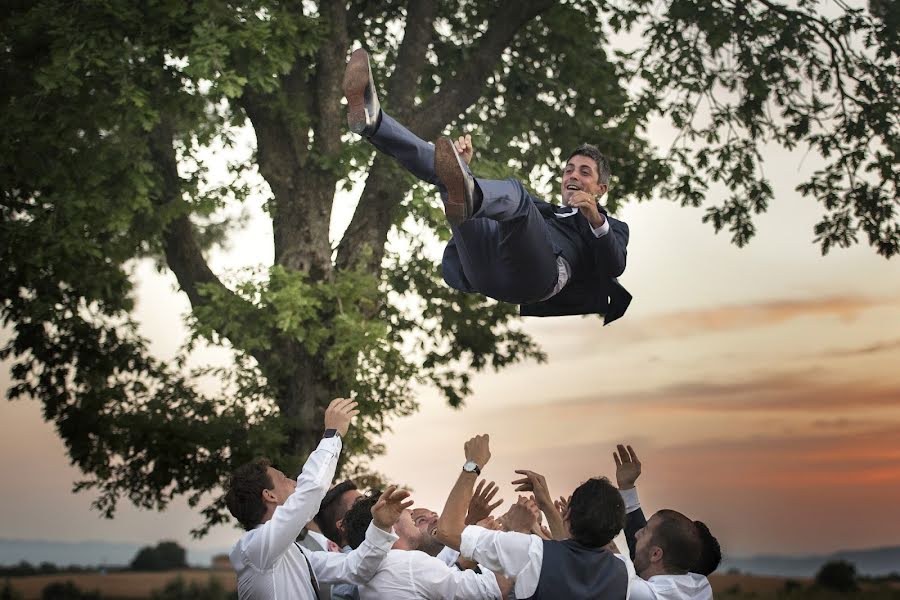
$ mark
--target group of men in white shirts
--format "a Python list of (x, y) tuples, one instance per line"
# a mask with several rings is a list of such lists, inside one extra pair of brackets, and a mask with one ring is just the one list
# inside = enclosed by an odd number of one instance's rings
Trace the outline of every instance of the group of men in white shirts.
[[(718, 543), (704, 524), (671, 510), (661, 510), (645, 521), (634, 485), (642, 467), (632, 447), (619, 445), (615, 453), (617, 487), (605, 478), (587, 479), (567, 499), (553, 500), (541, 474), (518, 470), (517, 491), (527, 493), (502, 516), (494, 518), (496, 485), (476, 482), (491, 458), (488, 435), (476, 436), (464, 444), (465, 460), (440, 515), (426, 508), (414, 507), (408, 493), (394, 486), (362, 494), (350, 481), (332, 486), (343, 438), (357, 409), (354, 401), (336, 398), (325, 412), (325, 434), (294, 481), (263, 460), (236, 469), (226, 495), (227, 507), (246, 530), (231, 552), (240, 600), (453, 599), (493, 599), (712, 600), (712, 591), (707, 577), (722, 559)], [(612, 540), (624, 529), (629, 549), (621, 553)]]

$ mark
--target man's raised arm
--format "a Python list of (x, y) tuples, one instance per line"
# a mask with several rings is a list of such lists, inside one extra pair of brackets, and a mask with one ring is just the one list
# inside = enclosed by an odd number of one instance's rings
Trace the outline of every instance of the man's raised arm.
[(437, 530), (437, 537), (440, 542), (456, 550), (460, 548), (462, 532), (466, 525), (465, 521), (469, 504), (472, 498), (474, 485), (481, 471), (490, 459), (489, 436), (485, 434), (476, 436), (465, 443), (464, 448), (466, 461), (453, 488), (448, 497), (444, 508), (438, 521)]
[(350, 553), (320, 552), (309, 552), (308, 556), (319, 581), (326, 583), (340, 583), (347, 582), (359, 585), (366, 583), (372, 578), (386, 555), (398, 538), (393, 532), (393, 527), (397, 522), (404, 510), (410, 507), (413, 503), (409, 498), (409, 492), (392, 485), (385, 490), (371, 509), (372, 521), (367, 528), (365, 538), (362, 543)]
[(641, 472), (641, 463), (631, 446), (619, 444), (613, 454), (616, 467), (616, 477), (618, 487), (626, 506), (626, 521), (624, 533), (629, 550), (629, 554), (633, 560), (635, 556), (636, 541), (635, 536), (637, 531), (646, 526), (646, 520), (640, 506), (635, 483)]
[(310, 455), (297, 479), (295, 489), (282, 504), (276, 507), (271, 518), (259, 526), (258, 534), (249, 539), (243, 551), (252, 564), (262, 569), (269, 569), (294, 542), (303, 528), (319, 510), (319, 506), (333, 479), (342, 445), (340, 437), (346, 435), (351, 420), (358, 412), (355, 401), (338, 397), (331, 402), (326, 410), (324, 419), (325, 435), (316, 449)]

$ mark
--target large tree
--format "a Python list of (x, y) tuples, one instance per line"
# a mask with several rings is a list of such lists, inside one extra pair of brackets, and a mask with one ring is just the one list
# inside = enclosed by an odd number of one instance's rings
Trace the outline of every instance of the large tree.
[[(323, 408), (333, 396), (356, 393), (364, 411), (346, 446), (351, 465), (380, 450), (376, 440), (391, 418), (415, 410), (411, 384), (432, 383), (456, 406), (467, 396), (470, 372), (544, 356), (518, 325), (515, 307), (448, 290), (423, 239), (448, 236), (432, 191), (423, 187), (346, 132), (339, 85), (347, 55), (358, 43), (370, 49), (385, 108), (426, 140), (465, 127), (477, 137), (479, 174), (528, 176), (557, 171), (561, 154), (582, 141), (594, 142), (611, 158), (614, 176), (610, 207), (660, 194), (683, 204), (708, 206), (707, 219), (742, 245), (753, 235), (753, 215), (764, 211), (773, 194), (761, 171), (764, 144), (804, 145), (823, 157), (823, 167), (799, 188), (826, 209), (815, 235), (823, 250), (855, 243), (859, 233), (885, 258), (898, 252), (897, 193), (897, 10), (874, 0), (868, 10), (801, 0), (786, 6), (773, 0), (691, 1), (508, 0), (343, 2), (223, 0), (133, 2), (129, 0), (13, 0), (0, 7), (2, 230), (2, 315), (10, 333), (1, 357), (13, 359), (11, 398), (36, 397), (86, 478), (77, 487), (95, 488), (98, 507), (110, 516), (121, 499), (160, 509), (176, 494), (195, 502), (218, 487), (231, 466), (263, 452), (293, 468), (317, 441)], [(135, 263), (147, 259), (172, 272), (190, 303), (190, 341), (226, 346), (235, 356), (231, 367), (194, 370), (153, 357), (132, 318)], [(214, 273), (207, 253), (241, 223), (221, 218), (254, 192), (265, 194), (273, 228), (274, 262), (253, 272)], [(207, 172), (210, 149), (227, 148), (249, 126), (256, 138), (253, 160), (229, 166), (230, 180), (218, 181)], [(361, 200), (344, 235), (333, 246), (328, 229), (336, 193), (364, 176)], [(657, 149), (647, 140), (646, 125), (658, 117), (670, 120), (682, 133), (670, 149)], [(221, 501), (217, 496), (204, 507), (204, 527), (223, 519)], [(406, 242), (404, 251), (390, 251), (389, 237)], [(212, 378), (222, 384), (215, 393), (199, 384)]]

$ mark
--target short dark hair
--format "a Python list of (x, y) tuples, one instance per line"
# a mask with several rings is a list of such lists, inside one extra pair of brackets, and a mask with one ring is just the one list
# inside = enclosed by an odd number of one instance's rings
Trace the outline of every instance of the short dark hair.
[(340, 483), (332, 487), (325, 495), (319, 507), (319, 511), (313, 519), (324, 536), (338, 544), (344, 540), (340, 530), (337, 526), (337, 521), (343, 519), (345, 515), (340, 499), (346, 492), (358, 489), (354, 482), (348, 480)]
[(707, 525), (700, 521), (693, 521), (698, 532), (701, 544), (700, 560), (696, 566), (692, 571), (707, 576), (714, 572), (718, 567), (722, 559), (721, 548), (719, 542), (711, 533)]
[(354, 549), (358, 548), (365, 539), (366, 532), (373, 518), (371, 513), (372, 507), (376, 504), (382, 493), (382, 490), (372, 490), (358, 498), (350, 509), (344, 516), (342, 525), (349, 546)]
[(266, 511), (266, 506), (262, 498), (262, 490), (267, 489), (274, 489), (274, 484), (268, 472), (271, 463), (268, 459), (260, 458), (239, 467), (233, 471), (225, 498), (226, 505), (233, 516), (237, 519), (244, 529), (249, 531), (258, 525)]
[(662, 563), (665, 568), (670, 574), (682, 574), (692, 571), (697, 568), (700, 563), (702, 546), (699, 532), (693, 521), (681, 513), (670, 509), (665, 509), (657, 512), (658, 522), (652, 531), (651, 543), (662, 549), (663, 553)]
[(584, 546), (599, 548), (606, 545), (623, 529), (625, 522), (625, 506), (619, 491), (606, 477), (591, 479), (581, 484), (574, 492), (568, 507), (569, 528), (573, 539)]
[(573, 156), (583, 156), (593, 159), (597, 167), (599, 183), (608, 184), (611, 176), (611, 170), (609, 161), (600, 151), (597, 147), (586, 143), (579, 146), (571, 152), (566, 161), (567, 164)]

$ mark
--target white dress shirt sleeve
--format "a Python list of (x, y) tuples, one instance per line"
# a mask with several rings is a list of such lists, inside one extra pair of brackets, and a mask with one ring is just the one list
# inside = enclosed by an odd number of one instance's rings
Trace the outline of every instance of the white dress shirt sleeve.
[(423, 593), (423, 597), (451, 600), (479, 600), (484, 599), (501, 600), (501, 592), (494, 575), (490, 570), (485, 570), (480, 574), (472, 570), (463, 571), (446, 565), (438, 559), (418, 551), (412, 551), (407, 554), (409, 561), (410, 572), (413, 576), (414, 585)]
[(631, 489), (619, 490), (621, 496), (625, 504), (626, 514), (638, 510), (641, 506), (636, 487), (632, 487)]
[(446, 545), (436, 557), (447, 565), (452, 567), (457, 561), (461, 553)]
[(242, 548), (243, 559), (259, 570), (269, 570), (294, 542), (304, 527), (318, 511), (321, 502), (334, 476), (341, 448), (341, 439), (336, 436), (329, 438), (323, 438), (316, 449), (310, 455), (297, 479), (295, 491), (289, 496), (285, 503), (275, 509), (272, 518), (256, 528)]
[(543, 542), (539, 536), (491, 530), (476, 526), (467, 526), (462, 533), (460, 551), (461, 556), (471, 559), (490, 570), (495, 571), (509, 578), (514, 578), (516, 597), (527, 598), (533, 595), (538, 586), (543, 559)]
[(591, 227), (592, 232), (595, 237), (599, 238), (604, 236), (609, 233), (610, 227), (608, 218), (604, 216), (604, 222), (601, 226), (597, 228)]
[(365, 539), (359, 547), (349, 553), (325, 552), (306, 552), (308, 558), (318, 581), (325, 583), (351, 583), (359, 586), (369, 581), (378, 569), (382, 561), (399, 537), (392, 532), (387, 532), (370, 523), (367, 529)]

